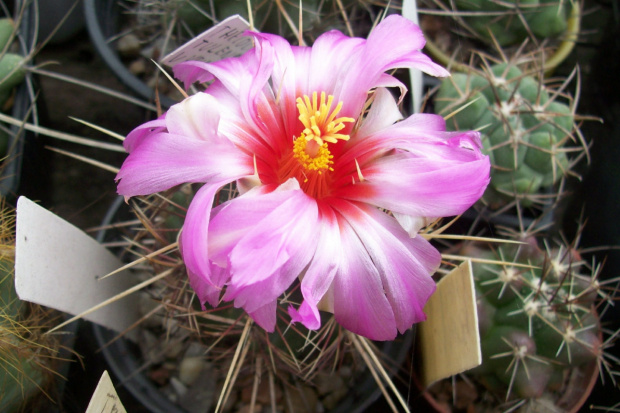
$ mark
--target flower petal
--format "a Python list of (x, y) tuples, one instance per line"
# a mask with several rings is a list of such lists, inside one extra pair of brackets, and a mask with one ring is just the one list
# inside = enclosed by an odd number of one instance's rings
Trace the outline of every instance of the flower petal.
[[(283, 204), (257, 224), (235, 247), (230, 255), (231, 280), (223, 299), (229, 300), (234, 299), (236, 307), (243, 307), (246, 311), (251, 312), (280, 296), (300, 274), (309, 262), (316, 248), (317, 234), (315, 229), (317, 216), (315, 203), (306, 198), (303, 206), (296, 201)], [(300, 208), (296, 211), (289, 211), (296, 204)]]
[(235, 148), (232, 144), (225, 142), (215, 144), (178, 135), (172, 135), (168, 133), (154, 133), (147, 138), (129, 154), (116, 177), (120, 181), (117, 188), (119, 194), (127, 196), (146, 195), (169, 189), (174, 186), (184, 183), (215, 181), (231, 181), (244, 176), (252, 175), (254, 170), (252, 158)]
[(203, 82), (217, 79), (230, 93), (238, 98), (241, 111), (247, 123), (255, 128), (256, 132), (268, 133), (273, 132), (266, 129), (262, 123), (257, 110), (258, 100), (264, 100), (263, 91), (273, 69), (273, 49), (269, 43), (257, 44), (257, 46), (237, 58), (229, 58), (211, 63), (192, 61), (180, 63), (174, 66), (173, 70), (176, 77), (183, 81), (187, 87), (195, 81)]
[(343, 188), (338, 192), (338, 196), (367, 203), (399, 213), (420, 217), (430, 217), (451, 216), (461, 214), (481, 197), (489, 182), (490, 163), (488, 157), (483, 157), (475, 151), (445, 144), (421, 145), (420, 152), (426, 154), (431, 153), (435, 156), (424, 157), (406, 152), (400, 152), (381, 158), (360, 168), (365, 181)]
[[(371, 125), (365, 126), (365, 122), (356, 134), (347, 143), (344, 151), (336, 160), (334, 167), (335, 171), (347, 171), (351, 169), (346, 164), (354, 164), (355, 160), (361, 165), (369, 159), (375, 159), (394, 149), (402, 149), (407, 150), (414, 149), (418, 143), (437, 143), (444, 142), (454, 136), (461, 136), (463, 132), (445, 132), (445, 120), (439, 115), (421, 113), (413, 115), (399, 122), (387, 126), (378, 116), (370, 118)], [(374, 102), (371, 111), (378, 111), (378, 113), (393, 113), (393, 99), (391, 100), (385, 95), (386, 91), (379, 90), (378, 100)], [(378, 126), (373, 124), (378, 121)]]
[(290, 179), (277, 188), (269, 188), (265, 186), (258, 186), (253, 188), (245, 194), (225, 203), (214, 209), (209, 226), (210, 238), (208, 250), (210, 259), (222, 267), (228, 265), (228, 257), (237, 243), (256, 225), (279, 206), (291, 197), (291, 191), (299, 191), (299, 183), (294, 179)]
[[(308, 83), (308, 92), (317, 91), (325, 91), (329, 94), (334, 94), (337, 101), (343, 101), (347, 104), (342, 109), (341, 116), (358, 116), (358, 110), (353, 111), (350, 107), (352, 102), (345, 100), (343, 96), (338, 96), (340, 84), (349, 76), (357, 70), (353, 63), (357, 60), (354, 56), (359, 56), (366, 41), (360, 38), (353, 38), (346, 36), (337, 30), (333, 30), (323, 34), (317, 38), (311, 49), (310, 65), (307, 69)], [(368, 89), (363, 91), (366, 93)]]
[(336, 274), (343, 253), (341, 249), (340, 236), (340, 229), (336, 216), (331, 207), (323, 203), (319, 203), (320, 216), (318, 221), (319, 231), (319, 237), (316, 251), (301, 282), (301, 290), (304, 300), (297, 311), (291, 306), (288, 310), (293, 322), (302, 322), (308, 329), (317, 330), (321, 324), (319, 312), (317, 306), (329, 289)]
[(261, 327), (265, 330), (270, 333), (275, 331), (276, 317), (277, 303), (277, 299), (270, 302), (259, 308), (254, 311), (248, 313), (251, 318)]
[(370, 257), (363, 244), (351, 226), (345, 223), (341, 228), (341, 239), (343, 255), (332, 284), (331, 291), (333, 295), (334, 315), (337, 322), (350, 331), (374, 340), (386, 340), (393, 339), (397, 333), (396, 321), (391, 307), (384, 292), (380, 274)]
[(137, 127), (129, 133), (123, 142), (123, 145), (126, 151), (130, 153), (135, 149), (135, 147), (139, 146), (143, 140), (151, 134), (165, 131), (166, 127), (165, 118), (165, 114), (159, 118), (155, 120), (147, 122)]
[(364, 138), (384, 129), (403, 119), (402, 115), (395, 100), (390, 91), (384, 88), (376, 88), (371, 107), (361, 126), (355, 136), (346, 144), (349, 146), (358, 145)]
[(392, 214), (404, 230), (408, 233), (410, 237), (416, 237), (420, 229), (427, 226), (437, 219), (439, 217), (421, 217), (409, 215), (404, 214), (392, 211)]
[(381, 67), (383, 72), (399, 67), (417, 68), (433, 76), (449, 76), (449, 71), (434, 63), (420, 51), (425, 46), (425, 40), (421, 28), (409, 20), (398, 15), (390, 15), (378, 24), (368, 37), (365, 54), (374, 58), (365, 60), (367, 67), (374, 66)]
[(424, 37), (419, 27), (410, 21), (398, 15), (390, 15), (380, 22), (370, 34), (366, 43), (351, 60), (349, 67), (342, 67), (350, 73), (340, 83), (336, 97), (353, 110), (360, 110), (366, 98), (367, 91), (381, 84), (384, 80), (382, 76), (384, 72), (397, 68), (403, 68), (418, 69), (435, 76), (448, 76), (449, 72), (433, 62), (419, 50), (425, 45)]
[(166, 115), (166, 125), (169, 133), (207, 141), (219, 141), (218, 128), (220, 121), (220, 104), (217, 99), (206, 93), (197, 93), (172, 106), (168, 111)]
[[(431, 277), (432, 273), (438, 268), (441, 256), (423, 237), (410, 238), (394, 218), (374, 208), (340, 201), (336, 207), (346, 219), (355, 235), (348, 235), (347, 239), (357, 238), (358, 242), (352, 244), (346, 252), (346, 258), (353, 259), (350, 253), (356, 253), (365, 265), (355, 271), (340, 271), (334, 281), (334, 313), (338, 321), (347, 329), (352, 325), (360, 332), (353, 331), (375, 340), (390, 340), (396, 337), (396, 330), (402, 333), (414, 324), (425, 319), (423, 308), (426, 302), (435, 289), (435, 284)], [(369, 289), (375, 289), (388, 300), (389, 310), (373, 313), (378, 302), (381, 309), (385, 306), (382, 298), (377, 302), (377, 292), (372, 296), (366, 292), (368, 302), (362, 303), (365, 298), (355, 292)], [(356, 311), (361, 320), (353, 320)], [(347, 294), (355, 300), (347, 299)], [(362, 271), (363, 277), (356, 271)]]
[[(262, 33), (253, 33), (255, 40), (265, 48), (267, 43), (273, 50), (273, 65), (271, 75), (272, 90), (277, 92), (280, 111), (284, 125), (284, 135), (290, 137), (294, 135), (299, 126), (298, 114), (296, 106), (296, 98), (305, 92), (307, 83), (307, 63), (310, 53), (310, 49), (303, 47), (293, 47), (283, 38), (274, 34)], [(298, 79), (298, 67), (302, 69)], [(305, 84), (297, 84), (303, 80)]]
[(180, 238), (180, 248), (188, 273), (190, 284), (198, 296), (201, 305), (208, 301), (211, 305), (216, 306), (219, 301), (219, 293), (222, 287), (229, 277), (226, 271), (213, 265), (210, 261), (207, 253), (208, 249), (209, 234), (208, 225), (215, 194), (225, 182), (206, 184), (198, 190), (189, 207)]
[(250, 313), (274, 300), (286, 290), (305, 268), (315, 251), (318, 233), (316, 227), (318, 213), (316, 202), (300, 190), (296, 179), (291, 179), (274, 191), (266, 193), (264, 189), (254, 188), (244, 195), (223, 205), (212, 218), (209, 228), (210, 235), (209, 256), (217, 264), (225, 262), (232, 276), (223, 299), (235, 301), (235, 306), (242, 307)]

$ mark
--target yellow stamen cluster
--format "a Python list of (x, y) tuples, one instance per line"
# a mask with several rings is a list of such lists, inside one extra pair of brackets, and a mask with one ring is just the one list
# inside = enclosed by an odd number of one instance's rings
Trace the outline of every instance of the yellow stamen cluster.
[(315, 199), (320, 199), (329, 195), (332, 176), (328, 172), (333, 171), (334, 157), (330, 151), (329, 144), (335, 144), (340, 140), (345, 141), (349, 140), (349, 134), (340, 133), (346, 128), (345, 123), (354, 122), (354, 119), (346, 117), (337, 117), (342, 108), (342, 101), (332, 110), (334, 97), (322, 91), (319, 98), (317, 92), (313, 92), (311, 97), (304, 95), (296, 100), (299, 113), (299, 119), (303, 127), (299, 135), (293, 137), (293, 146), (290, 155), (284, 158), (278, 169), (278, 181), (283, 182), (292, 177), (296, 178), (304, 192)]
[(306, 148), (307, 144), (306, 138), (303, 134), (294, 141), (293, 155), (307, 171), (317, 171), (320, 175), (325, 169), (334, 170), (329, 166), (333, 163), (332, 159), (333, 157), (329, 150), (326, 142), (317, 148), (315, 156), (308, 155)]
[(320, 147), (324, 142), (335, 143), (339, 140), (350, 140), (348, 135), (337, 133), (345, 128), (345, 122), (354, 122), (354, 119), (347, 117), (336, 118), (342, 107), (342, 102), (339, 102), (332, 112), (331, 108), (334, 98), (332, 95), (327, 96), (327, 102), (325, 92), (321, 92), (320, 103), (317, 98), (317, 92), (313, 92), (312, 96), (312, 100), (306, 95), (296, 99), (299, 115), (299, 119), (305, 127), (301, 136), (305, 136), (306, 141), (310, 141), (314, 140)]

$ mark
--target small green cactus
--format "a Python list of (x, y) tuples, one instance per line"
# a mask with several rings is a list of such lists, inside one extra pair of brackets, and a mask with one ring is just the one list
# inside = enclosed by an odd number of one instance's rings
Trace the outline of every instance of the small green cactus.
[(505, 244), (493, 250), (469, 246), (465, 247), (463, 253), (475, 260), (473, 266), (477, 297), (483, 364), (471, 371), (472, 375), (494, 392), (502, 395), (502, 400), (549, 398), (560, 386), (571, 370), (601, 359), (603, 351), (602, 332), (597, 315), (594, 311), (595, 299), (601, 295), (608, 298), (594, 276), (588, 274), (589, 270), (576, 251), (570, 248), (539, 248), (534, 238), (524, 240), (524, 244)]
[(538, 38), (557, 37), (567, 29), (567, 21), (569, 17), (571, 2), (559, 0), (509, 0), (505, 1), (491, 0), (456, 0), (455, 4), (459, 11), (476, 12), (475, 16), (468, 15), (463, 17), (464, 22), (483, 40), (489, 42), (494, 38), (502, 47), (520, 43), (533, 35)]
[(22, 56), (9, 51), (14, 34), (15, 25), (12, 19), (3, 17), (0, 21), (0, 108), (4, 107), (6, 102), (10, 96), (13, 89), (23, 81), (25, 76), (25, 67), (24, 69), (25, 58)]
[[(24, 66), (26, 59), (22, 56), (18, 54), (10, 52), (12, 40), (14, 39), (15, 25), (14, 21), (9, 18), (0, 18), (0, 110), (7, 111), (11, 108), (13, 101), (12, 97), (14, 93), (15, 88), (24, 81), (26, 70)], [(0, 130), (0, 158), (4, 157), (9, 151), (9, 145), (10, 137), (9, 133), (4, 130)]]
[(483, 72), (456, 73), (442, 82), (435, 100), (436, 112), (448, 118), (447, 127), (451, 130), (475, 129), (481, 131), (484, 150), (490, 157), (492, 165), (491, 183), (482, 200), (493, 208), (498, 208), (518, 199), (523, 207), (537, 203), (544, 203), (544, 197), (540, 193), (558, 182), (561, 177), (569, 173), (572, 163), (566, 153), (582, 149), (569, 146), (576, 132), (573, 110), (570, 106), (559, 101), (560, 94), (547, 88), (542, 82), (524, 72), (514, 63), (501, 63), (489, 67)]

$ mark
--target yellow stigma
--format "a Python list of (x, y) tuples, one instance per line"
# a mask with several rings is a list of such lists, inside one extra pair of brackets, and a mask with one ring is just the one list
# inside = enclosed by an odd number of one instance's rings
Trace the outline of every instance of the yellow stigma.
[(306, 95), (296, 99), (299, 115), (299, 119), (305, 127), (301, 136), (304, 136), (306, 141), (315, 141), (320, 147), (326, 142), (335, 143), (339, 140), (350, 140), (348, 135), (337, 133), (345, 128), (345, 122), (354, 122), (354, 119), (347, 117), (336, 118), (342, 107), (342, 102), (339, 102), (332, 112), (331, 108), (334, 98), (331, 94), (326, 98), (325, 92), (321, 92), (320, 103), (317, 99), (317, 92), (313, 92), (312, 96), (312, 100)]
[[(314, 142), (310, 142), (306, 141), (306, 137), (303, 134), (294, 141), (293, 155), (307, 171), (317, 171), (320, 175), (323, 170), (333, 170), (329, 165), (333, 163), (332, 161), (333, 155), (331, 155), (326, 142), (319, 146)], [(308, 146), (312, 147), (312, 154), (308, 153)]]

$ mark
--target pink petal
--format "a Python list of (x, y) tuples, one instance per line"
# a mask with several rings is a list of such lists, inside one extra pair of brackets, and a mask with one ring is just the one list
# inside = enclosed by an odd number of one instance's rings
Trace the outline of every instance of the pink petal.
[(416, 68), (434, 76), (449, 76), (449, 72), (433, 62), (420, 51), (425, 46), (425, 40), (421, 29), (411, 21), (398, 15), (391, 15), (382, 20), (368, 37), (365, 54), (374, 58), (366, 61), (369, 66), (382, 66), (382, 72), (398, 67), (407, 67)]
[(176, 64), (173, 69), (175, 76), (184, 82), (187, 87), (196, 81), (204, 82), (216, 79), (239, 101), (241, 112), (247, 123), (257, 132), (269, 133), (262, 123), (257, 110), (257, 105), (260, 100), (264, 100), (263, 91), (273, 70), (273, 50), (269, 43), (255, 46), (239, 58), (228, 58), (212, 63), (193, 61)]
[[(294, 179), (290, 179), (276, 190), (263, 186), (257, 186), (243, 195), (223, 204), (214, 210), (209, 226), (209, 231), (211, 235), (209, 243), (209, 256), (211, 260), (221, 266), (228, 266), (228, 256), (236, 245), (247, 233), (280, 205), (299, 192), (299, 183)], [(297, 191), (292, 195), (291, 191)]]
[(407, 88), (404, 83), (399, 80), (393, 76), (386, 74), (388, 73), (383, 73), (380, 78), (375, 84), (375, 88), (399, 88), (400, 94), (398, 101), (399, 105), (401, 103), (408, 89)]
[(370, 109), (357, 133), (353, 136), (355, 137), (346, 144), (350, 147), (357, 145), (366, 137), (391, 126), (403, 118), (396, 102), (390, 91), (384, 88), (376, 88), (374, 95), (373, 102)]
[(316, 224), (317, 216), (316, 203), (300, 191), (288, 191), (300, 193), (291, 195), (290, 199), (260, 221), (241, 239), (233, 249), (229, 257), (231, 277), (224, 299), (229, 300), (234, 299), (236, 307), (243, 307), (246, 311), (251, 312), (280, 296), (302, 272), (312, 257), (316, 248), (317, 237)]
[(270, 302), (259, 308), (254, 311), (248, 313), (253, 320), (261, 327), (266, 331), (271, 333), (275, 331), (276, 317), (277, 303), (277, 299)]
[(203, 310), (206, 310), (205, 303), (206, 301), (213, 307), (217, 307), (220, 302), (220, 297), (224, 286), (230, 277), (226, 269), (213, 265), (211, 265), (210, 273), (206, 276), (194, 273), (186, 266), (190, 285), (196, 294)]
[(169, 133), (211, 142), (220, 140), (218, 136), (218, 128), (220, 121), (220, 109), (221, 105), (216, 98), (206, 93), (197, 93), (170, 108), (166, 115), (166, 125)]
[(428, 56), (421, 52), (414, 52), (402, 59), (393, 62), (393, 65), (397, 67), (404, 67), (416, 70), (416, 69), (435, 77), (446, 77), (451, 76), (449, 72), (441, 66), (433, 62)]
[(345, 328), (355, 333), (374, 340), (389, 340), (395, 338), (397, 334), (396, 322), (392, 308), (384, 292), (380, 273), (353, 228), (345, 223), (341, 226), (340, 233), (343, 255), (331, 288), (333, 294), (334, 314), (336, 321)]
[(290, 306), (288, 310), (293, 322), (302, 322), (308, 329), (317, 330), (321, 324), (319, 312), (317, 305), (326, 294), (335, 276), (343, 254), (340, 239), (340, 229), (336, 216), (331, 207), (319, 203), (320, 215), (318, 223), (320, 232), (316, 251), (301, 282), (301, 290), (304, 300), (298, 310)]
[(410, 21), (398, 15), (391, 15), (384, 19), (370, 34), (366, 43), (351, 60), (350, 67), (345, 66), (342, 68), (348, 72), (346, 77), (342, 78), (336, 95), (337, 99), (345, 102), (349, 110), (360, 110), (366, 98), (366, 92), (384, 82), (382, 78), (383, 73), (391, 69), (402, 68), (418, 69), (435, 76), (448, 76), (449, 72), (433, 62), (420, 51), (425, 42), (420, 28)]
[(139, 146), (144, 139), (150, 135), (154, 133), (161, 132), (165, 131), (166, 127), (165, 118), (165, 114), (159, 118), (155, 120), (147, 122), (137, 127), (129, 133), (123, 142), (123, 146), (127, 152), (131, 153), (135, 147)]
[(208, 93), (216, 98), (219, 104), (220, 122), (218, 126), (218, 133), (226, 138), (247, 153), (251, 154), (263, 159), (273, 156), (272, 145), (260, 134), (256, 132), (257, 128), (247, 121), (243, 115), (239, 98), (235, 96), (218, 81), (210, 85)]
[(420, 229), (427, 226), (439, 217), (423, 217), (408, 215), (392, 211), (392, 214), (397, 221), (404, 230), (408, 233), (410, 237), (416, 237)]
[(209, 257), (219, 265), (226, 265), (231, 275), (224, 299), (235, 300), (235, 306), (242, 307), (250, 313), (274, 300), (284, 292), (299, 275), (310, 260), (315, 251), (318, 233), (316, 225), (318, 215), (316, 202), (300, 190), (296, 179), (291, 179), (283, 184), (274, 191), (268, 192), (265, 187), (254, 188), (242, 196), (228, 202), (217, 209), (211, 220), (210, 226)]
[[(488, 157), (480, 157), (472, 150), (446, 145), (433, 145), (427, 152), (435, 151), (442, 153), (428, 158), (415, 156), (407, 151), (383, 157), (373, 163), (360, 167), (365, 180), (355, 185), (350, 185), (339, 191), (338, 196), (367, 203), (399, 213), (420, 217), (430, 217), (451, 216), (461, 214), (481, 197), (489, 182), (490, 163)], [(469, 157), (469, 159), (453, 159), (456, 157)], [(455, 154), (451, 152), (466, 152)]]
[(194, 82), (202, 83), (206, 83), (216, 79), (222, 82), (227, 89), (239, 96), (242, 85), (248, 82), (248, 80), (256, 77), (261, 63), (269, 64), (268, 66), (261, 68), (268, 73), (271, 65), (267, 62), (261, 62), (261, 51), (257, 48), (253, 48), (239, 57), (232, 57), (223, 59), (212, 63), (208, 63), (199, 61), (188, 61), (176, 64), (173, 68), (173, 72), (176, 78), (183, 81), (187, 90)]
[[(399, 122), (389, 125), (381, 121), (379, 116), (370, 119), (371, 125), (365, 126), (365, 121), (360, 129), (345, 146), (345, 150), (338, 158), (334, 167), (336, 171), (347, 171), (351, 169), (346, 164), (354, 164), (356, 159), (359, 164), (363, 164), (367, 160), (382, 156), (385, 152), (396, 149), (410, 150), (420, 143), (437, 143), (444, 142), (452, 137), (463, 135), (463, 132), (445, 132), (445, 121), (441, 116), (432, 114), (415, 114)], [(371, 110), (380, 113), (393, 113), (393, 100), (388, 99), (383, 92), (380, 92), (379, 99), (373, 103)], [(379, 119), (379, 125), (373, 125)]]
[(210, 184), (205, 184), (195, 195), (189, 207), (180, 239), (180, 248), (188, 273), (190, 284), (196, 293), (202, 306), (207, 301), (214, 306), (218, 304), (220, 290), (229, 277), (226, 271), (213, 265), (210, 261), (207, 253), (208, 249), (209, 233), (208, 227), (215, 194), (225, 182)]
[[(426, 302), (435, 289), (435, 284), (431, 277), (432, 273), (438, 268), (441, 256), (423, 237), (410, 238), (393, 218), (374, 208), (339, 201), (336, 207), (343, 215), (351, 227), (354, 234), (350, 233), (342, 237), (352, 243), (345, 250), (345, 256), (352, 261), (357, 258), (363, 264), (349, 263), (357, 267), (352, 271), (340, 271), (334, 281), (334, 313), (339, 323), (349, 330), (353, 325), (357, 330), (351, 330), (374, 340), (390, 340), (396, 337), (396, 330), (402, 333), (414, 324), (425, 319), (423, 308)], [(377, 301), (377, 295), (384, 296), (388, 302), (387, 310), (382, 298)], [(376, 288), (380, 294), (369, 293)], [(355, 293), (364, 290), (364, 295)]]
[(162, 191), (183, 183), (194, 182), (221, 181), (232, 181), (243, 176), (252, 175), (254, 169), (252, 158), (244, 154), (231, 144), (225, 141), (216, 144), (179, 135), (172, 135), (168, 133), (154, 133), (142, 141), (127, 157), (116, 177), (120, 181), (117, 189), (119, 194), (127, 196), (146, 195)]
[[(278, 94), (280, 111), (284, 125), (284, 134), (289, 137), (293, 136), (298, 126), (298, 115), (295, 100), (306, 88), (302, 85), (298, 85), (299, 78), (307, 75), (307, 70), (305, 69), (309, 64), (304, 63), (309, 55), (309, 48), (294, 48), (283, 38), (274, 34), (262, 33), (253, 33), (258, 43), (264, 46), (268, 44), (273, 50), (273, 65), (271, 76), (272, 90)], [(297, 70), (298, 66), (301, 70)], [(297, 73), (301, 73), (300, 77)]]
[[(316, 239), (315, 227), (317, 218), (316, 202), (300, 190), (290, 191), (289, 198), (275, 208), (247, 232), (234, 247), (229, 257), (231, 265), (232, 278), (231, 283), (242, 288), (264, 280), (277, 271), (285, 264), (297, 259), (298, 256), (305, 257), (309, 254), (302, 254), (307, 250), (314, 250)], [(296, 264), (300, 269), (296, 277), (307, 262)], [(259, 203), (262, 199), (256, 199), (255, 203)]]
[[(351, 73), (355, 73), (358, 69), (355, 64), (366, 41), (360, 38), (351, 38), (335, 30), (323, 34), (317, 38), (312, 47), (310, 65), (307, 69), (307, 75), (309, 79), (307, 92), (318, 91), (324, 91), (335, 96), (336, 101), (343, 101), (344, 105), (340, 116), (347, 116), (358, 117), (359, 109), (355, 108), (353, 102), (349, 102), (345, 96), (339, 96), (340, 86)], [(370, 89), (363, 90), (364, 94)]]

